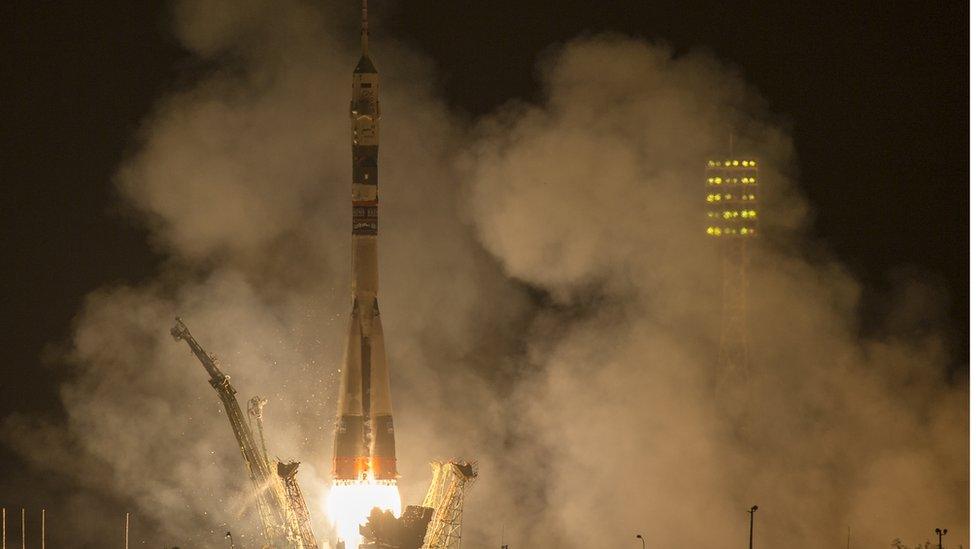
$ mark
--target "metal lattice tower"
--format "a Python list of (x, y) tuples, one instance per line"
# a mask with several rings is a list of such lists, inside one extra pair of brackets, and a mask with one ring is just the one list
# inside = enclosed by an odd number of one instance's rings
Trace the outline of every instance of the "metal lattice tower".
[(433, 477), (422, 507), (431, 507), (434, 512), (429, 524), (422, 549), (460, 548), (464, 493), (477, 476), (476, 464), (458, 460), (453, 460), (448, 462), (432, 461), (431, 464)]
[(210, 382), (220, 397), (229, 419), (253, 487), (253, 495), (257, 505), (267, 546), (277, 549), (317, 549), (317, 544), (310, 527), (307, 507), (296, 479), (298, 462), (277, 463), (277, 477), (268, 456), (263, 427), (263, 410), (268, 400), (256, 396), (249, 401), (248, 412), (250, 417), (256, 420), (260, 444), (259, 448), (250, 424), (245, 419), (229, 377), (220, 370), (216, 357), (202, 348), (182, 321), (178, 318), (170, 333), (175, 339), (185, 341), (211, 377)]
[(311, 529), (309, 512), (303, 495), (297, 480), (298, 462), (277, 462), (277, 471), (282, 483), (293, 517), (293, 529), (298, 531), (293, 534), (297, 538), (296, 545), (303, 549), (318, 549), (317, 542)]
[(758, 234), (759, 167), (756, 159), (737, 159), (709, 160), (706, 164), (705, 174), (706, 192), (706, 234), (717, 242), (721, 256), (722, 302), (720, 344), (721, 378), (742, 374), (747, 368), (749, 359), (747, 301), (750, 241)]
[(253, 493), (262, 521), (263, 533), (267, 542), (276, 547), (288, 547), (287, 517), (283, 491), (275, 489), (278, 485), (268, 462), (257, 445), (253, 434), (244, 416), (236, 397), (237, 390), (231, 385), (229, 377), (220, 370), (216, 357), (204, 350), (192, 335), (182, 320), (177, 317), (175, 326), (170, 331), (175, 340), (184, 340), (210, 376), (210, 383), (217, 393), (222, 402), (243, 458), (246, 469), (253, 487)]

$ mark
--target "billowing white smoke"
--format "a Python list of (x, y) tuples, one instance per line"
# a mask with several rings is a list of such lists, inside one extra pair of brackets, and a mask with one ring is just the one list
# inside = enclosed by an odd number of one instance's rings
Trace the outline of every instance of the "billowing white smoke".
[[(926, 537), (933, 525), (947, 526), (958, 540), (968, 535), (966, 387), (945, 382), (946, 353), (938, 332), (901, 329), (917, 320), (900, 309), (897, 328), (858, 336), (859, 285), (834, 261), (805, 259), (805, 204), (792, 179), (789, 135), (768, 120), (760, 99), (735, 72), (703, 54), (677, 57), (666, 48), (613, 36), (574, 41), (542, 60), (547, 98), (539, 105), (513, 104), (469, 127), (453, 118), (426, 83), (436, 80), (425, 61), (375, 31), (374, 45), (383, 83), (380, 304), (388, 339), (404, 504), (418, 503), (429, 479), (428, 459), (458, 456), (480, 460), (481, 475), (468, 500), (464, 534), (473, 547), (496, 544), (502, 529), (514, 547), (602, 547), (629, 544), (638, 530), (657, 545), (723, 546), (746, 534), (748, 506), (760, 503), (758, 537), (767, 545), (809, 548), (840, 544), (851, 524), (862, 546)], [(120, 169), (119, 184), (126, 199), (153, 229), (154, 243), (172, 259), (155, 280), (136, 287), (110, 287), (94, 293), (80, 312), (66, 361), (74, 373), (62, 389), (68, 423), (50, 425), (28, 417), (7, 418), (5, 441), (41, 468), (69, 477), (79, 488), (63, 509), (103, 525), (105, 510), (132, 510), (146, 542), (217, 548), (226, 529), (244, 538), (258, 535), (245, 494), (247, 486), (226, 418), (195, 359), (167, 334), (174, 315), (181, 314), (202, 343), (221, 357), (243, 401), (257, 393), (271, 398), (266, 420), (273, 454), (303, 461), (300, 477), (308, 502), (321, 502), (328, 479), (335, 377), (348, 310), (349, 142), (346, 110), (355, 35), (339, 41), (333, 23), (356, 16), (297, 2), (211, 0), (176, 5), (177, 34), (213, 71), (162, 101), (143, 129), (139, 151)], [(762, 159), (764, 238), (756, 244), (751, 280), (753, 364), (748, 403), (715, 390), (719, 286), (714, 251), (701, 232), (702, 160), (726, 150), (729, 128), (736, 128), (738, 150)], [(79, 528), (69, 546), (97, 545), (105, 528)], [(313, 506), (316, 532), (330, 537), (323, 509)], [(729, 410), (752, 410), (746, 436)]]

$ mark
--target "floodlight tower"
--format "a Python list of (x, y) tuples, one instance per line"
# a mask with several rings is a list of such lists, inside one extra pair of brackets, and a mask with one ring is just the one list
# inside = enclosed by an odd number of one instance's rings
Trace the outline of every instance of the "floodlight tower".
[(722, 302), (720, 341), (720, 378), (739, 375), (745, 371), (749, 360), (748, 339), (747, 302), (749, 249), (758, 232), (759, 166), (754, 158), (737, 157), (718, 160), (708, 160), (705, 169), (705, 203), (706, 235), (719, 246), (721, 258)]

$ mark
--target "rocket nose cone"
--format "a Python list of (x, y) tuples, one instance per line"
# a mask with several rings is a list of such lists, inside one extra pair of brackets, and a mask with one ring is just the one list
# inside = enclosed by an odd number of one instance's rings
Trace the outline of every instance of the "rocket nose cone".
[(355, 75), (356, 74), (378, 73), (374, 65), (368, 55), (363, 55), (360, 59), (354, 71)]

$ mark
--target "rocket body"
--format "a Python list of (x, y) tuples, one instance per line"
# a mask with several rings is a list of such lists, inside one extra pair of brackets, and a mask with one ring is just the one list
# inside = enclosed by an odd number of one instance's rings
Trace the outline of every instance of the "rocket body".
[(377, 480), (393, 480), (397, 478), (394, 432), (388, 370), (378, 303), (378, 256), (377, 252), (378, 214), (379, 79), (378, 74), (366, 51), (367, 32), (364, 15), (363, 36), (363, 54), (353, 74), (352, 97), (350, 105), (352, 152), (352, 308), (342, 366), (334, 444), (333, 479), (354, 481), (372, 477)]

